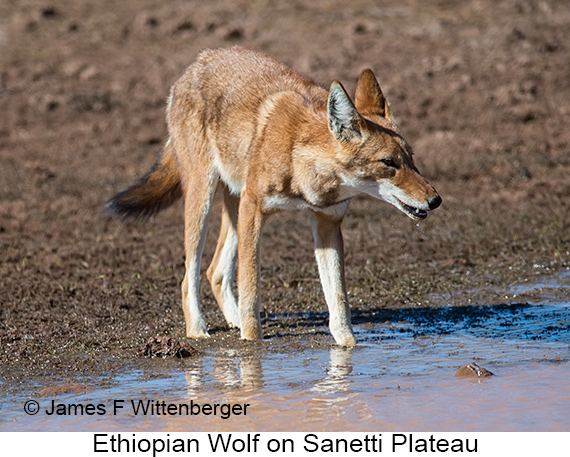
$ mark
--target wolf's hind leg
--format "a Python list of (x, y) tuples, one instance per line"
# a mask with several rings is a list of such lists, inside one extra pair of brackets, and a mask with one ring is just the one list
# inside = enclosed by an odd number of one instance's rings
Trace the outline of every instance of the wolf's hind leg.
[(217, 174), (211, 169), (204, 167), (205, 173), (194, 174), (191, 180), (187, 180), (184, 189), (185, 206), (184, 210), (186, 267), (185, 277), (182, 283), (182, 303), (186, 324), (186, 333), (188, 337), (198, 338), (209, 336), (199, 300), (199, 285), (201, 260), (213, 198), (218, 180)]
[(239, 201), (239, 197), (230, 194), (229, 190), (226, 186), (222, 186), (224, 196), (220, 232), (215, 252), (211, 263), (207, 271), (207, 276), (218, 304), (223, 313), (226, 320), (230, 327), (240, 327), (238, 307), (237, 301), (233, 291), (238, 244), (237, 227), (237, 222)]

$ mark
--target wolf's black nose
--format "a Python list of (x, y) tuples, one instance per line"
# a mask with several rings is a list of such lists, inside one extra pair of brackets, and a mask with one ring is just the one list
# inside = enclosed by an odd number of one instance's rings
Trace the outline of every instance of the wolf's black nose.
[(441, 197), (439, 196), (435, 196), (437, 197), (434, 197), (428, 201), (428, 205), (430, 210), (433, 210), (437, 208), (441, 205), (442, 201)]

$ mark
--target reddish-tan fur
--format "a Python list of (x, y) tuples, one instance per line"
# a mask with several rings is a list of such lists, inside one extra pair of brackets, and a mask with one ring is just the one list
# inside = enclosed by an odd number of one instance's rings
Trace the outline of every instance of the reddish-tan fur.
[[(361, 192), (389, 202), (414, 219), (421, 219), (441, 204), (441, 199), (415, 168), (411, 150), (392, 121), (389, 107), (372, 72), (366, 69), (360, 76), (354, 105), (340, 83), (335, 80), (328, 91), (265, 55), (239, 47), (203, 51), (172, 88), (167, 110), (169, 139), (158, 161), (148, 173), (136, 183), (110, 200), (106, 208), (127, 217), (152, 214), (184, 195), (186, 272), (182, 285), (182, 298), (188, 337), (209, 336), (198, 299), (200, 262), (213, 196), (218, 187), (222, 187), (224, 198), (221, 230), (215, 253), (207, 274), (217, 300), (229, 324), (240, 328), (244, 339), (261, 339), (259, 270), (261, 229), (267, 217), (279, 210), (308, 210), (314, 215), (313, 232), (317, 262), (330, 317), (331, 332), (338, 344), (351, 346), (356, 343), (351, 326), (344, 276), (343, 246), (340, 225), (351, 198)], [(232, 292), (236, 258), (238, 262), (238, 303)]]

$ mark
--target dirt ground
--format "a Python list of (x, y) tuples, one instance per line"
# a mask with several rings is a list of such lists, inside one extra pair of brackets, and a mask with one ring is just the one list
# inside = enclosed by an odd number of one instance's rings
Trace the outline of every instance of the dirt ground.
[[(226, 0), (203, 2), (196, 0), (148, 0), (79, 2), (70, 0), (5, 0), (0, 3), (0, 353), (2, 391), (42, 375), (73, 381), (87, 375), (110, 374), (132, 364), (154, 363), (143, 356), (147, 339), (164, 335), (184, 340), (180, 287), (183, 274), (183, 228), (180, 202), (146, 223), (121, 223), (100, 213), (103, 202), (137, 178), (153, 163), (166, 135), (164, 108), (169, 87), (202, 48), (230, 46), (235, 43), (265, 52), (326, 86), (334, 79), (341, 80), (352, 94), (361, 69), (374, 68), (405, 136), (415, 149), (417, 166), (441, 194), (445, 203), (418, 226), (391, 206), (365, 198), (354, 199), (344, 224), (348, 287), (355, 318), (360, 323), (389, 319), (394, 310), (417, 307), (480, 306), (534, 299), (508, 296), (508, 287), (568, 268), (570, 259), (570, 9), (566, 0), (476, 0), (470, 1), (366, 0)], [(237, 331), (227, 329), (204, 277), (201, 300), (214, 338), (193, 345), (204, 351), (224, 347), (282, 349), (333, 343), (325, 327), (327, 314), (315, 264), (308, 220), (303, 214), (282, 214), (273, 218), (264, 231), (262, 262), (262, 312), (266, 342), (242, 343)], [(213, 253), (219, 219), (214, 214), (202, 269)]]

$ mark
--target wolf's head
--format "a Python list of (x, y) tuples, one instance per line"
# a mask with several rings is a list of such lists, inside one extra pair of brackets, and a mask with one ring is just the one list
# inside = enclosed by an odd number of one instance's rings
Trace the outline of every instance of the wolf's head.
[(333, 82), (330, 88), (328, 99), (328, 118), (330, 131), (337, 141), (337, 154), (336, 159), (341, 165), (343, 185), (347, 192), (362, 193), (387, 201), (415, 220), (421, 220), (427, 216), (427, 212), (440, 206), (442, 199), (435, 190), (421, 175), (414, 164), (412, 150), (400, 133), (392, 118), (389, 106), (372, 71), (367, 69), (362, 72), (356, 90), (355, 105), (351, 100), (342, 85), (337, 81)]

